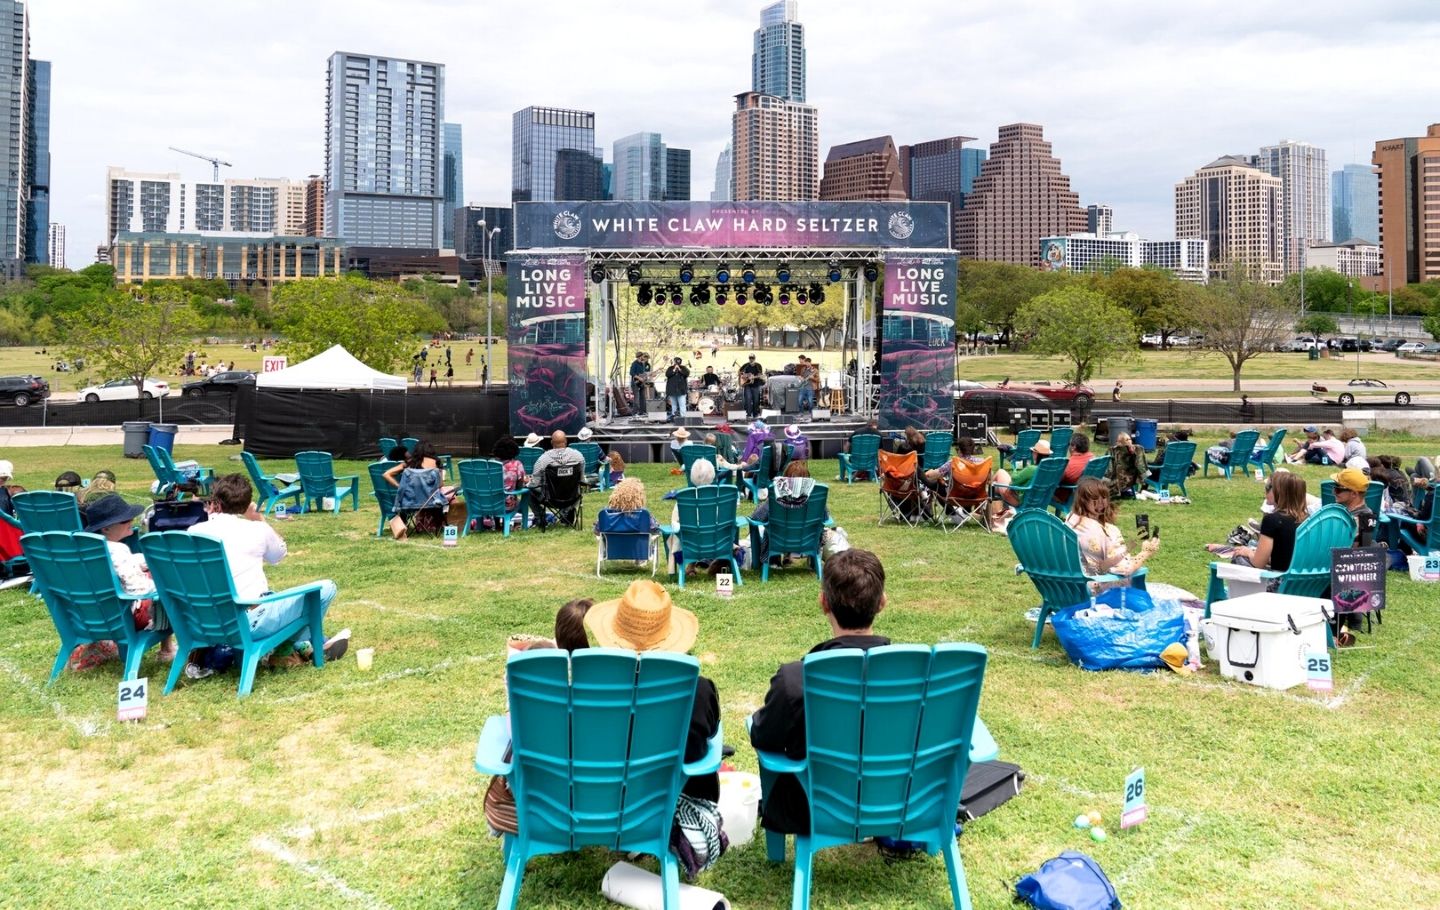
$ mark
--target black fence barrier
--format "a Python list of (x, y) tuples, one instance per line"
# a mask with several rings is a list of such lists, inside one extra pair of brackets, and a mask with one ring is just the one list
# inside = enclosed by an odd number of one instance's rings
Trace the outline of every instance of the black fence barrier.
[(52, 398), (23, 407), (0, 406), (0, 427), (38, 427), (115, 426), (127, 421), (142, 421), (170, 423), (185, 425), (233, 425), (236, 403), (230, 396), (213, 396), (202, 398), (183, 398), (176, 396), (163, 399), (104, 401), (92, 403), (56, 401)]
[[(1339, 425), (1346, 408), (1322, 402), (1279, 402), (1249, 401), (1244, 404), (1214, 401), (1177, 399), (1157, 400), (1127, 399), (1120, 402), (1106, 402), (1106, 407), (1097, 406), (1086, 414), (1066, 409), (1064, 402), (1055, 402), (1054, 408), (1017, 408), (1002, 400), (963, 401), (956, 399), (956, 414), (984, 414), (992, 431), (999, 432), (1012, 426), (1012, 412), (1021, 411), (1020, 425), (1047, 428), (1057, 423), (1087, 423), (1086, 417), (1098, 419), (1120, 416), (1156, 420), (1163, 424), (1203, 424), (1301, 427), (1305, 425)], [(1403, 410), (1397, 406), (1378, 403), (1365, 408)]]
[(242, 389), (238, 397), (235, 419), (236, 435), (243, 439), (246, 449), (261, 457), (289, 458), (299, 451), (320, 450), (345, 459), (373, 459), (382, 456), (377, 444), (380, 437), (427, 439), (441, 452), (472, 457), (487, 455), (498, 437), (508, 433), (508, 392), (470, 388), (419, 392), (310, 391)]

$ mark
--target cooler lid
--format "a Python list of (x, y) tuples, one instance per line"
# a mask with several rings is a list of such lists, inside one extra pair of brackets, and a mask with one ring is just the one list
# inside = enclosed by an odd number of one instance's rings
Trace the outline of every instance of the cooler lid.
[(1326, 599), (1264, 592), (1211, 603), (1211, 619), (1221, 624), (1252, 629), (1259, 631), (1289, 629), (1292, 624), (1298, 628), (1324, 623), (1332, 608)]

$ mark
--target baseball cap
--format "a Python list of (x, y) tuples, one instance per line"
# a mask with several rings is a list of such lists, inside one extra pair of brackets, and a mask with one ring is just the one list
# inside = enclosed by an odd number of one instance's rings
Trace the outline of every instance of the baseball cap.
[(1330, 479), (1334, 481), (1339, 487), (1343, 487), (1353, 492), (1364, 493), (1368, 490), (1369, 478), (1360, 470), (1353, 468), (1347, 468), (1332, 475)]
[(1313, 425), (1307, 425), (1303, 427), (1303, 432), (1308, 433), (1318, 433), (1319, 431), (1317, 426)]

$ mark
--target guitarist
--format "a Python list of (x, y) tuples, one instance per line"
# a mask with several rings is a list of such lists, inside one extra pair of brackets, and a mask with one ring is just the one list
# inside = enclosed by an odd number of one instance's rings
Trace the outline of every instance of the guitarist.
[(743, 396), (743, 403), (748, 418), (755, 419), (760, 416), (760, 399), (761, 387), (765, 380), (765, 374), (763, 368), (756, 361), (756, 354), (750, 353), (746, 364), (742, 365), (739, 370)]
[(649, 355), (644, 352), (638, 352), (629, 369), (630, 383), (635, 402), (637, 416), (643, 417), (647, 412), (647, 387), (649, 380)]

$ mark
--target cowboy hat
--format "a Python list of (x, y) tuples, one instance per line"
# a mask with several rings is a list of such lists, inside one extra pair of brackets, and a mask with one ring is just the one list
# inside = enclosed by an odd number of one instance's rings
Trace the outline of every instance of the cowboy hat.
[(668, 592), (656, 582), (646, 579), (632, 582), (620, 598), (593, 604), (585, 615), (584, 624), (599, 646), (625, 648), (641, 651), (661, 650), (679, 653), (688, 652), (694, 644), (698, 633), (698, 620), (693, 612), (674, 606)]
[(1033, 444), (1032, 449), (1033, 454), (1047, 457), (1053, 455), (1050, 443), (1046, 440), (1042, 439)]
[(757, 433), (765, 433), (769, 431), (768, 425), (761, 419), (757, 419), (749, 425), (749, 431)]
[(523, 446), (528, 447), (538, 447), (543, 439), (536, 433), (532, 432), (524, 439)]
[(673, 433), (674, 438), (682, 440), (687, 439), (691, 436), (689, 432), (684, 426), (676, 429)]
[(579, 431), (576, 438), (580, 441), (588, 441), (594, 436), (593, 431), (590, 427), (586, 426)]
[(801, 427), (797, 424), (790, 424), (785, 429), (784, 434), (787, 438), (794, 439), (799, 437), (802, 432)]

